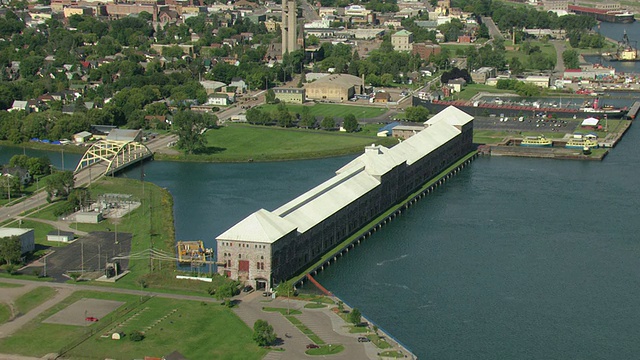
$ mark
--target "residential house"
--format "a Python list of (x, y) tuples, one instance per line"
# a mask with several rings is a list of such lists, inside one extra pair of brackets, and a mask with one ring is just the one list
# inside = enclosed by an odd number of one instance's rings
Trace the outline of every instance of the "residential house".
[(208, 95), (208, 97), (206, 105), (210, 105), (225, 106), (230, 104), (231, 102), (228, 95), (225, 93), (215, 93)]
[(456, 78), (458, 79), (453, 79), (448, 81), (447, 86), (453, 93), (457, 92), (461, 92), (462, 88), (466, 85), (466, 80), (465, 80), (461, 78)]
[(241, 78), (237, 77), (234, 77), (229, 85), (231, 87), (235, 86), (236, 88), (236, 93), (242, 93), (240, 94), (246, 93), (248, 87), (246, 82)]
[(28, 111), (28, 106), (27, 101), (18, 100), (14, 100), (12, 107), (7, 111), (18, 111), (22, 110), (24, 111)]
[(21, 185), (24, 186), (28, 185), (32, 181), (32, 177), (28, 170), (20, 167), (2, 167), (1, 171), (1, 175), (7, 177), (11, 178), (16, 177), (19, 179)]
[(200, 84), (203, 86), (205, 90), (208, 95), (217, 92), (221, 89), (226, 86), (226, 84), (222, 82), (217, 81), (203, 80), (205, 81), (200, 81)]
[(391, 99), (390, 94), (387, 92), (379, 92), (374, 95), (373, 100), (374, 103), (388, 103)]

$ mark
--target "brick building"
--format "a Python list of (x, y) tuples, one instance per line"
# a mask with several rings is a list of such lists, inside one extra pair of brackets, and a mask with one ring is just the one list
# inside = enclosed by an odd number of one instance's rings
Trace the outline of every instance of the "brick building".
[(473, 117), (454, 107), (448, 107), (423, 124), (426, 128), (391, 148), (380, 146), (368, 146), (363, 154), (337, 171), (334, 177), (272, 211), (261, 209), (250, 215), (217, 237), (217, 260), (219, 273), (261, 289), (268, 289), (289, 278), (320, 257), (377, 216), (406, 197), (450, 165), (472, 150)]
[(440, 45), (431, 43), (413, 43), (412, 54), (418, 54), (422, 60), (427, 60), (433, 55), (437, 55), (441, 53), (441, 49)]

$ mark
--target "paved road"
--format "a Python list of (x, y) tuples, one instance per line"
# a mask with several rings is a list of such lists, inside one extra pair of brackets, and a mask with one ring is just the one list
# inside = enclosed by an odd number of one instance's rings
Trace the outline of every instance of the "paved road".
[(554, 71), (556, 75), (563, 75), (565, 68), (563, 60), (563, 53), (565, 50), (565, 42), (560, 40), (552, 40), (551, 42), (554, 46), (557, 56), (556, 65)]
[(492, 39), (504, 39), (500, 31), (493, 21), (491, 17), (482, 17), (481, 19), (482, 23), (486, 25), (488, 29), (490, 35)]
[(261, 319), (268, 321), (274, 328), (275, 333), (279, 336), (280, 344), (286, 351), (282, 352), (273, 352), (266, 356), (264, 360), (294, 360), (306, 358), (306, 345), (312, 343), (307, 336), (289, 322), (284, 316), (277, 312), (266, 312), (261, 309), (265, 306), (283, 308), (289, 308), (301, 311), (303, 314), (295, 316), (319, 337), (328, 344), (340, 344), (345, 345), (345, 350), (336, 355), (332, 355), (331, 359), (378, 359), (377, 350), (372, 343), (358, 343), (357, 338), (362, 335), (349, 333), (345, 322), (328, 308), (318, 309), (304, 309), (306, 302), (297, 300), (275, 299), (269, 299), (267, 303), (260, 293), (254, 292), (241, 298), (240, 305), (233, 310), (251, 329), (256, 320)]

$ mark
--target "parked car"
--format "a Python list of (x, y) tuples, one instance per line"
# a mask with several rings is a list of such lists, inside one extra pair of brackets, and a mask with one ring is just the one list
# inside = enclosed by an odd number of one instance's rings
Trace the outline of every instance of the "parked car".
[(309, 344), (305, 347), (308, 349), (312, 349), (319, 348), (319, 346), (315, 344)]
[(358, 342), (370, 342), (370, 339), (366, 337), (358, 337)]
[(99, 321), (99, 319), (95, 317), (86, 317), (85, 320), (91, 322), (95, 322)]
[(264, 293), (263, 291), (263, 296), (266, 297), (272, 296), (271, 295), (271, 293), (267, 291), (265, 291)]
[(248, 285), (243, 288), (243, 292), (248, 292), (246, 293), (253, 291), (253, 287), (250, 285)]

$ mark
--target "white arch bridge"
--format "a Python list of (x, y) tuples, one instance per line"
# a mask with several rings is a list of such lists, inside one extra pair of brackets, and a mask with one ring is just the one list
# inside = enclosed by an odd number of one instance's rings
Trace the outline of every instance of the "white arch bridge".
[(85, 168), (91, 167), (95, 169), (98, 168), (100, 173), (104, 167), (103, 175), (108, 176), (125, 168), (130, 165), (144, 160), (153, 156), (153, 154), (147, 146), (141, 143), (133, 141), (104, 140), (100, 140), (93, 144), (85, 153), (75, 169), (74, 173), (78, 173)]

